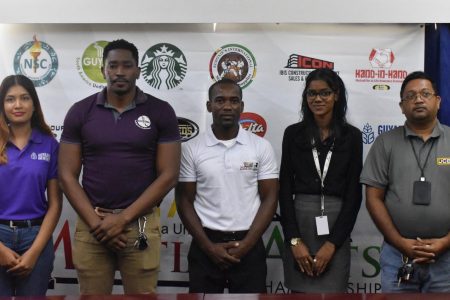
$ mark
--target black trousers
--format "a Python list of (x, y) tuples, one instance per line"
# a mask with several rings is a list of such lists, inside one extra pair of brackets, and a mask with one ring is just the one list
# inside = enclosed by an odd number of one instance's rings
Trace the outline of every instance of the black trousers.
[[(197, 243), (193, 240), (190, 247), (188, 255), (189, 275), (189, 293), (223, 293), (225, 288), (228, 288), (229, 293), (266, 293), (266, 277), (267, 273), (266, 256), (265, 248), (261, 237), (253, 248), (241, 259), (240, 263), (233, 265), (226, 270), (222, 270), (215, 264), (210, 259), (200, 248)], [(213, 242), (223, 242), (218, 240), (219, 233), (215, 232), (212, 236), (207, 230), (208, 235)]]

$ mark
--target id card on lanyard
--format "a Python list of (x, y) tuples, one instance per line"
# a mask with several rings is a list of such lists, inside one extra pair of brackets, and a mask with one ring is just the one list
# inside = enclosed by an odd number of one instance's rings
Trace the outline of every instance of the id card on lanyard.
[(320, 195), (321, 203), (321, 215), (315, 217), (317, 231), (317, 235), (329, 235), (329, 228), (328, 219), (325, 214), (324, 187), (324, 183), (329, 167), (331, 159), (334, 146), (334, 140), (327, 154), (322, 173), (321, 170), (320, 165), (317, 148), (316, 149), (314, 138), (312, 141), (312, 152), (316, 169), (318, 174), (321, 181), (321, 197)]

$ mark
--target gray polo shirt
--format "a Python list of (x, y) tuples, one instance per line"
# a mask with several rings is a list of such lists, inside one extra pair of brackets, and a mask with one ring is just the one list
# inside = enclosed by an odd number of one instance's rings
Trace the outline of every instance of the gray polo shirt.
[[(396, 227), (402, 236), (409, 238), (439, 238), (447, 235), (450, 229), (450, 127), (438, 123), (433, 130), (430, 138), (424, 143), (422, 139), (414, 133), (406, 126), (402, 126), (380, 135), (373, 144), (365, 161), (360, 182), (366, 185), (380, 188), (385, 190), (385, 204)], [(430, 147), (432, 147), (428, 161), (424, 169), (424, 175), (427, 181), (431, 181), (431, 202), (428, 206), (412, 204), (414, 181), (420, 180), (421, 172), (416, 160), (410, 141), (411, 139), (421, 164), (424, 165)]]

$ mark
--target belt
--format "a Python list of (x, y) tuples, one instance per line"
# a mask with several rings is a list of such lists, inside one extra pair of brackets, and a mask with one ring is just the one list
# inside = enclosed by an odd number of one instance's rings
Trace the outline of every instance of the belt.
[(204, 230), (206, 234), (210, 239), (211, 241), (215, 242), (219, 242), (238, 241), (244, 239), (248, 232), (248, 230), (238, 231), (222, 231), (214, 230), (204, 227)]
[(41, 225), (43, 221), (43, 218), (37, 218), (39, 219), (23, 220), (0, 220), (0, 224), (5, 225), (7, 225), (12, 228), (16, 227), (20, 228), (24, 228)]

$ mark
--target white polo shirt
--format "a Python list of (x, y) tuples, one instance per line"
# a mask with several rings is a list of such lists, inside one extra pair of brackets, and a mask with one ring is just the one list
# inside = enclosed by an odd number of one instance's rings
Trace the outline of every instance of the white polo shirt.
[(229, 231), (248, 230), (253, 222), (260, 205), (260, 199), (258, 191), (258, 180), (278, 178), (278, 171), (276, 159), (273, 149), (268, 141), (252, 133), (240, 128), (234, 146), (226, 147), (221, 141), (216, 138), (211, 128), (209, 126), (206, 132), (182, 145), (182, 152), (179, 182), (196, 182), (196, 192), (194, 207), (201, 221), (203, 226), (214, 230)]

